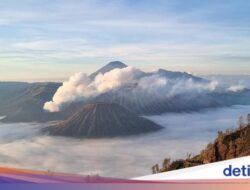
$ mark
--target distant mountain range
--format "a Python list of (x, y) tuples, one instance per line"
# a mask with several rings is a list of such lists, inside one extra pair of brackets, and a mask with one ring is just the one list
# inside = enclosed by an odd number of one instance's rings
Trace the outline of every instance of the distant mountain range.
[[(70, 116), (78, 111), (86, 104), (99, 102), (114, 103), (118, 104), (136, 114), (144, 115), (159, 114), (167, 112), (182, 112), (197, 111), (204, 108), (209, 108), (226, 106), (230, 106), (236, 104), (250, 104), (250, 90), (246, 89), (238, 92), (228, 92), (224, 91), (200, 93), (186, 93), (185, 91), (181, 94), (174, 95), (170, 97), (162, 96), (157, 96), (162, 93), (157, 91), (157, 94), (143, 94), (143, 96), (136, 96), (133, 94), (133, 90), (137, 85), (136, 83), (130, 84), (125, 87), (103, 93), (83, 101), (73, 103), (61, 111), (52, 113), (44, 111), (43, 108), (44, 102), (51, 101), (55, 93), (62, 83), (55, 83), (51, 82), (39, 83), (7, 82), (0, 82), (0, 116), (8, 116), (0, 121), (7, 122), (43, 122), (55, 120), (62, 120)], [(174, 72), (161, 69), (155, 72), (141, 72), (141, 77), (156, 75), (169, 79), (173, 82), (183, 80), (190, 80), (202, 86), (207, 84), (211, 81), (183, 72)], [(104, 74), (114, 69), (126, 68), (127, 65), (117, 60), (106, 65), (97, 71), (89, 75), (89, 78), (93, 80), (99, 73)]]
[(8, 116), (1, 121), (10, 122), (28, 122), (35, 121), (42, 122), (50, 120), (58, 120), (62, 119), (67, 115), (63, 115), (67, 112), (50, 113), (43, 111), (43, 104), (51, 99), (58, 88), (62, 84), (58, 83), (30, 83), (4, 82), (0, 82), (0, 95), (1, 99), (0, 104), (0, 116)]
[(153, 122), (145, 118), (136, 115), (128, 110), (117, 104), (105, 103), (97, 103), (93, 104), (88, 104), (84, 106), (81, 110), (77, 112), (72, 116), (60, 123), (49, 127), (44, 130), (51, 135), (68, 136), (72, 137), (85, 138), (97, 138), (108, 137), (125, 136), (138, 134), (156, 131), (162, 128)]

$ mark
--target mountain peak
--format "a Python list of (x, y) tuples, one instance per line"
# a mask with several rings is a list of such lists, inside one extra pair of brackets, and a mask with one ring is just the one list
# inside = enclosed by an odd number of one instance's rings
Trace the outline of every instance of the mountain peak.
[(162, 128), (153, 122), (145, 118), (136, 115), (125, 108), (117, 104), (111, 103), (94, 103), (85, 105), (81, 110), (66, 120), (56, 125), (49, 127), (46, 131), (51, 135), (64, 136), (68, 136), (82, 138), (97, 138), (108, 137), (123, 136), (132, 135), (150, 132), (156, 131)]
[(127, 65), (120, 61), (111, 61), (113, 62), (109, 62), (106, 66), (110, 66), (123, 67), (121, 68), (127, 67)]
[(113, 62), (109, 62), (109, 63), (98, 70), (90, 75), (88, 76), (93, 80), (98, 74), (102, 73), (100, 74), (104, 74), (114, 69), (120, 68), (118, 69), (126, 68), (127, 66), (127, 65), (119, 61), (111, 61)]

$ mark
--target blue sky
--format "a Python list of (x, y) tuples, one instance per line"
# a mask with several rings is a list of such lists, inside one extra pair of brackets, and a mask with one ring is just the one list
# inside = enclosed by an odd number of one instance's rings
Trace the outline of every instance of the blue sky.
[(110, 61), (119, 60), (136, 67), (146, 70), (153, 70), (160, 67), (171, 70), (187, 71), (199, 74), (250, 74), (250, 1), (246, 0), (212, 0), (208, 1), (190, 0), (81, 0), (0, 0), (0, 80), (56, 80), (65, 78), (76, 72), (83, 71), (88, 73), (93, 71)]

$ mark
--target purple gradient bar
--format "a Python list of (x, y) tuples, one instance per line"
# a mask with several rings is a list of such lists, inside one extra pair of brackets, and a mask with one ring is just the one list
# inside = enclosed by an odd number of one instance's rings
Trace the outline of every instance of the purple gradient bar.
[(97, 176), (85, 176), (70, 174), (56, 173), (52, 173), (37, 171), (23, 170), (7, 168), (2, 168), (2, 172), (0, 172), (0, 190), (58, 190), (116, 190), (167, 190), (202, 190), (209, 190), (213, 189), (226, 190), (233, 190), (237, 189), (244, 190), (250, 190), (250, 179), (226, 180), (176, 180), (154, 181), (143, 181), (123, 179), (106, 178)]

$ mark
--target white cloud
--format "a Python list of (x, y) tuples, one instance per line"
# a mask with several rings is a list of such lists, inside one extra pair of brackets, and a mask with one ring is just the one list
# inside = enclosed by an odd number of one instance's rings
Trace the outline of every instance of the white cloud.
[(245, 87), (246, 86), (242, 85), (238, 84), (240, 85), (234, 85), (229, 87), (228, 90), (234, 92), (240, 91), (244, 89)]
[(51, 50), (51, 47), (52, 49), (55, 45), (55, 43), (54, 42), (46, 41), (34, 41), (30, 42), (26, 42), (20, 43), (15, 44), (15, 47), (18, 48), (32, 50)]

